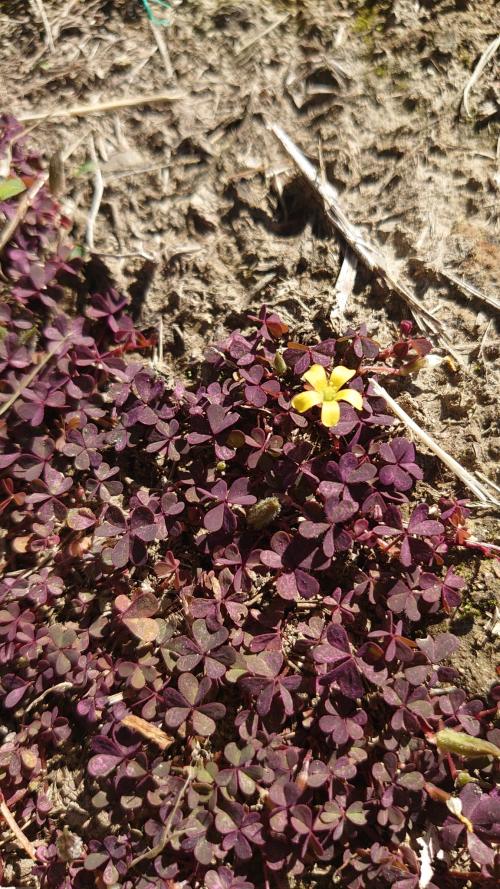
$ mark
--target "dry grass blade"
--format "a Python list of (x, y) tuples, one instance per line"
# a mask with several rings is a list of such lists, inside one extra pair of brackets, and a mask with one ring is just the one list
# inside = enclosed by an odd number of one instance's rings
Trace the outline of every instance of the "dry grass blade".
[(184, 97), (184, 92), (171, 90), (158, 93), (149, 93), (85, 105), (77, 105), (64, 109), (54, 109), (33, 113), (28, 112), (17, 114), (17, 119), (22, 122), (30, 122), (50, 119), (54, 118), (63, 119), (75, 116), (86, 116), (100, 112), (112, 111), (142, 105), (148, 105), (179, 100)]
[(417, 300), (415, 296), (389, 273), (385, 259), (375, 247), (367, 241), (360, 231), (350, 223), (339, 203), (337, 191), (326, 180), (322, 181), (317, 170), (307, 159), (302, 152), (288, 136), (279, 125), (271, 124), (270, 128), (285, 150), (321, 198), (325, 207), (328, 217), (357, 256), (373, 274), (381, 279), (388, 291), (394, 293), (409, 306), (420, 328), (441, 340), (450, 354), (462, 365), (463, 359), (453, 349), (443, 326), (438, 319)]
[(500, 501), (496, 500), (474, 475), (467, 470), (456, 460), (443, 450), (437, 442), (411, 418), (377, 381), (372, 382), (376, 394), (383, 397), (393, 412), (462, 482), (465, 486), (469, 488), (481, 502), (493, 505), (496, 507), (500, 506)]
[(85, 237), (87, 246), (91, 252), (94, 250), (94, 227), (99, 211), (104, 191), (104, 183), (99, 163), (95, 146), (94, 138), (91, 136), (90, 145), (90, 151), (94, 172), (94, 189), (92, 201), (87, 220)]
[(46, 689), (26, 707), (23, 712), (27, 713), (33, 710), (48, 696), (53, 693), (59, 693), (71, 690), (74, 687), (72, 682), (67, 681), (63, 681)]
[(495, 298), (484, 293), (474, 286), (453, 274), (451, 271), (443, 270), (439, 272), (444, 278), (450, 282), (461, 292), (465, 295), (485, 303), (500, 312), (500, 301)]
[(31, 5), (40, 18), (44, 28), (46, 36), (46, 43), (51, 52), (55, 53), (55, 45), (51, 27), (44, 5), (43, 0), (30, 0)]
[(498, 35), (489, 45), (484, 52), (478, 62), (470, 78), (465, 86), (462, 97), (462, 101), (463, 107), (468, 117), (472, 116), (470, 110), (469, 101), (470, 93), (479, 80), (486, 66), (490, 60), (495, 54), (500, 46), (500, 35)]
[(332, 324), (337, 320), (343, 320), (348, 301), (352, 293), (354, 286), (356, 277), (358, 262), (357, 257), (349, 247), (346, 247), (343, 262), (336, 282), (334, 291), (335, 303), (330, 313), (330, 320)]
[(0, 814), (4, 819), (20, 846), (28, 855), (32, 860), (36, 860), (36, 850), (32, 843), (28, 839), (16, 822), (5, 801), (0, 790)]
[(290, 13), (287, 13), (265, 29), (253, 37), (236, 52), (235, 57), (238, 58), (245, 54), (251, 48), (257, 43), (287, 21), (290, 17)]
[(164, 36), (162, 28), (155, 24), (149, 19), (149, 24), (159, 52), (162, 59), (166, 74), (169, 81), (175, 80), (174, 73), (167, 45)]
[(191, 765), (187, 770), (187, 775), (183, 785), (179, 791), (174, 805), (171, 810), (158, 842), (151, 850), (143, 853), (131, 861), (130, 868), (132, 868), (144, 860), (153, 859), (162, 852), (169, 840), (172, 825), (176, 814), (181, 804), (189, 785), (193, 779), (195, 771)]

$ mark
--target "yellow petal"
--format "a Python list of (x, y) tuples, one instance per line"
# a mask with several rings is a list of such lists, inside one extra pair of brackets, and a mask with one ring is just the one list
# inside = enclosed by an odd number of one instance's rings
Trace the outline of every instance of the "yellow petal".
[(310, 383), (317, 392), (322, 392), (328, 384), (325, 370), (323, 366), (314, 363), (302, 376), (302, 379)]
[(330, 387), (336, 390), (340, 389), (348, 381), (356, 374), (356, 371), (347, 368), (343, 366), (338, 366), (333, 369), (329, 383)]
[(292, 407), (300, 413), (303, 413), (312, 407), (320, 404), (322, 400), (322, 396), (319, 392), (312, 390), (302, 392), (293, 397), (291, 401)]
[(351, 389), (346, 389), (336, 393), (334, 397), (336, 401), (342, 400), (350, 403), (354, 408), (358, 410), (362, 410), (363, 406), (363, 402), (362, 395), (358, 391)]
[(321, 421), (327, 428), (334, 426), (338, 423), (340, 416), (340, 408), (336, 401), (332, 401), (328, 402), (323, 402), (321, 413)]

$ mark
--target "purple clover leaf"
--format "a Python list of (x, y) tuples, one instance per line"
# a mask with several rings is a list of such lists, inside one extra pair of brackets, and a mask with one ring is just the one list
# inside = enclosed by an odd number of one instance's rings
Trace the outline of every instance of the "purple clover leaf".
[(421, 469), (415, 462), (415, 449), (413, 444), (403, 437), (396, 437), (389, 443), (382, 443), (379, 448), (378, 453), (384, 464), (379, 472), (379, 479), (384, 486), (392, 487), (397, 491), (405, 492), (411, 489), (415, 482), (423, 478), (423, 473)]
[(319, 583), (310, 573), (301, 567), (303, 560), (314, 550), (315, 544), (306, 539), (292, 538), (285, 531), (275, 532), (271, 539), (269, 550), (261, 550), (260, 559), (263, 565), (279, 572), (276, 582), (276, 587), (279, 594), (284, 600), (296, 600), (301, 597), (306, 599), (314, 597), (319, 591)]
[(66, 443), (63, 447), (62, 452), (67, 456), (72, 458), (76, 469), (81, 470), (96, 469), (101, 463), (103, 458), (99, 450), (103, 447), (104, 439), (103, 434), (98, 432), (97, 428), (92, 422), (85, 425), (81, 431), (77, 429), (71, 430), (68, 434)]
[(441, 585), (441, 599), (443, 608), (448, 615), (457, 608), (458, 608), (461, 602), (461, 591), (465, 585), (464, 579), (455, 573), (452, 567), (449, 567), (445, 577)]
[(391, 721), (391, 727), (396, 731), (404, 730), (414, 734), (419, 732), (421, 725), (421, 720), (425, 721), (433, 717), (434, 711), (425, 688), (421, 686), (414, 688), (404, 679), (397, 678), (390, 684), (385, 686), (382, 693), (385, 701), (391, 708), (395, 708)]
[(164, 697), (167, 708), (165, 719), (166, 727), (178, 729), (184, 736), (187, 731), (207, 738), (214, 733), (216, 728), (216, 721), (222, 718), (227, 710), (222, 703), (209, 703), (205, 702), (212, 688), (212, 681), (206, 676), (199, 681), (192, 673), (183, 673), (178, 680), (178, 690), (170, 687), (166, 689)]
[(62, 498), (72, 487), (72, 479), (57, 471), (47, 464), (44, 470), (44, 480), (34, 480), (33, 485), (33, 490), (40, 492), (31, 494), (26, 498), (26, 502), (37, 507), (37, 514), (42, 522), (49, 522), (53, 518), (63, 522), (67, 512), (67, 507)]
[(276, 398), (280, 393), (280, 383), (274, 378), (269, 376), (261, 365), (255, 365), (247, 370), (246, 368), (241, 368), (240, 373), (246, 384), (244, 388), (245, 396), (248, 403), (254, 407), (261, 408), (267, 404), (268, 398)]
[(491, 841), (498, 843), (500, 836), (500, 797), (492, 793), (484, 793), (476, 783), (468, 783), (462, 790), (457, 798), (453, 799), (454, 807), (461, 816), (460, 820), (456, 815), (450, 815), (445, 821), (441, 831), (445, 849), (457, 849), (459, 838), (464, 834), (470, 858), (481, 867), (493, 868), (495, 860), (495, 852), (491, 845)]
[(108, 463), (102, 462), (94, 469), (94, 478), (87, 478), (86, 485), (86, 489), (91, 496), (100, 499), (103, 503), (108, 503), (111, 498), (119, 496), (123, 490), (123, 485), (116, 477), (120, 472), (119, 467), (111, 467)]
[(396, 507), (388, 506), (386, 521), (392, 521), (392, 525), (388, 524), (380, 524), (373, 529), (375, 534), (382, 537), (392, 537), (401, 542), (399, 557), (402, 565), (408, 567), (414, 563), (428, 560), (432, 555), (432, 549), (427, 539), (423, 540), (420, 538), (438, 538), (444, 531), (444, 527), (441, 522), (429, 519), (429, 507), (422, 503), (415, 507), (405, 528), (403, 525), (400, 511)]
[(313, 813), (309, 806), (302, 804), (298, 804), (292, 808), (290, 822), (293, 833), (293, 841), (299, 845), (301, 858), (307, 860), (307, 854), (310, 853), (320, 860), (326, 857), (322, 846), (317, 836), (317, 830), (314, 821)]
[(453, 728), (461, 726), (469, 735), (476, 736), (480, 733), (481, 724), (478, 717), (483, 709), (483, 704), (479, 699), (468, 700), (465, 692), (461, 689), (455, 689), (448, 694), (439, 698), (439, 708), (445, 720), (445, 725)]
[(22, 453), (13, 470), (13, 475), (17, 478), (22, 478), (27, 482), (31, 482), (42, 475), (47, 465), (50, 465), (55, 449), (54, 443), (51, 438), (39, 436), (32, 439), (29, 445), (29, 451)]
[(283, 437), (273, 434), (271, 430), (258, 427), (252, 429), (251, 434), (244, 437), (245, 443), (252, 449), (247, 460), (248, 469), (255, 469), (260, 463), (264, 464), (264, 459), (266, 455), (273, 458), (278, 457), (283, 446)]
[(328, 480), (322, 481), (318, 487), (318, 491), (324, 499), (333, 498), (340, 500), (348, 500), (357, 504), (367, 496), (377, 474), (375, 466), (368, 461), (360, 459), (353, 453), (348, 452), (340, 457), (339, 462), (329, 461), (326, 466), (325, 470)]
[(248, 881), (243, 877), (236, 876), (230, 868), (225, 866), (220, 866), (217, 871), (213, 870), (207, 871), (204, 878), (206, 889), (254, 889), (254, 884)]
[(128, 304), (127, 298), (112, 288), (111, 288), (103, 294), (96, 293), (90, 294), (90, 304), (87, 308), (85, 313), (88, 318), (102, 323), (104, 321), (114, 335), (120, 330), (117, 321)]
[(258, 812), (248, 812), (242, 804), (226, 802), (224, 810), (219, 810), (216, 815), (215, 822), (216, 828), (223, 837), (222, 848), (226, 851), (233, 849), (237, 858), (241, 861), (249, 860), (253, 854), (252, 845), (263, 846), (265, 841), (262, 835), (263, 827)]
[(240, 419), (238, 414), (219, 404), (210, 404), (206, 410), (206, 418), (193, 418), (193, 424), (195, 431), (188, 433), (187, 440), (189, 445), (209, 444), (213, 445), (217, 460), (230, 460), (234, 455), (234, 449), (226, 444), (230, 428)]
[(146, 452), (160, 455), (164, 455), (165, 460), (179, 461), (182, 453), (186, 450), (183, 444), (183, 440), (182, 436), (179, 432), (180, 427), (179, 423), (175, 418), (169, 421), (165, 421), (158, 419), (154, 428), (150, 434), (146, 448)]
[(327, 627), (326, 636), (326, 641), (313, 647), (313, 657), (318, 663), (327, 665), (328, 671), (320, 680), (322, 685), (330, 685), (333, 681), (337, 684), (342, 694), (347, 698), (353, 700), (364, 695), (364, 686), (362, 680), (363, 671), (360, 663), (352, 650), (346, 630), (342, 626), (332, 623)]
[(280, 673), (283, 663), (283, 655), (279, 652), (272, 651), (261, 655), (250, 656), (246, 659), (251, 668), (254, 675), (249, 677), (243, 677), (240, 684), (248, 692), (256, 698), (256, 711), (261, 716), (266, 716), (273, 706), (273, 716), (278, 716), (280, 709), (284, 716), (291, 716), (294, 712), (294, 702), (291, 692), (298, 690), (302, 681), (299, 675), (287, 675), (286, 670)]
[(180, 655), (176, 665), (178, 670), (182, 672), (192, 672), (199, 664), (203, 664), (204, 674), (214, 680), (222, 678), (227, 670), (228, 666), (234, 661), (234, 654), (232, 648), (223, 644), (227, 641), (229, 634), (225, 627), (219, 626), (212, 633), (204, 619), (198, 619), (193, 622), (191, 629), (191, 637), (181, 636), (176, 639), (173, 649)]
[(102, 843), (96, 840), (91, 841), (91, 847), (92, 851), (86, 857), (84, 861), (84, 870), (93, 872), (97, 870), (101, 872), (102, 883), (106, 886), (115, 886), (126, 873), (128, 868), (126, 860), (129, 853), (127, 841), (123, 837), (107, 836)]
[(358, 504), (347, 500), (342, 501), (335, 498), (329, 498), (326, 502), (324, 508), (324, 516), (326, 521), (321, 522), (305, 521), (299, 524), (299, 534), (306, 539), (321, 542), (323, 553), (330, 560), (336, 552), (342, 552), (348, 550), (352, 545), (352, 538), (350, 533), (342, 526), (347, 522), (358, 512)]
[(61, 411), (66, 406), (64, 393), (58, 389), (54, 389), (47, 383), (42, 381), (38, 381), (33, 383), (30, 387), (25, 388), (22, 393), (22, 400), (16, 403), (15, 408), (16, 412), (21, 419), (29, 424), (33, 427), (38, 427), (43, 423), (46, 409), (51, 408)]
[(272, 775), (271, 770), (264, 768), (260, 765), (252, 764), (255, 754), (255, 747), (249, 743), (241, 749), (234, 742), (230, 742), (224, 749), (224, 757), (231, 767), (220, 770), (215, 778), (218, 786), (226, 788), (229, 794), (235, 798), (240, 791), (244, 796), (252, 796), (255, 792), (258, 783), (264, 782), (268, 783), (269, 779)]
[(322, 732), (330, 736), (332, 740), (337, 746), (341, 746), (350, 741), (360, 740), (364, 735), (364, 728), (368, 719), (367, 714), (364, 710), (353, 707), (352, 702), (348, 701), (344, 703), (340, 702), (335, 704), (328, 700), (325, 703), (326, 715), (322, 716), (319, 721), (319, 726)]
[(237, 524), (236, 515), (230, 507), (235, 505), (242, 506), (256, 503), (256, 497), (248, 493), (248, 479), (242, 477), (235, 480), (229, 488), (224, 480), (217, 481), (210, 491), (205, 492), (206, 498), (216, 501), (217, 505), (213, 507), (204, 515), (204, 527), (211, 533), (219, 531), (229, 532), (235, 530)]
[(327, 367), (331, 364), (336, 348), (336, 340), (329, 339), (312, 346), (306, 346), (299, 343), (290, 342), (284, 353), (283, 357), (286, 363), (291, 367), (297, 375), (302, 375), (312, 365), (317, 364)]
[(9, 333), (0, 340), (0, 373), (4, 374), (8, 370), (20, 370), (28, 367), (31, 363), (31, 356), (27, 348), (21, 344), (17, 335), (13, 333)]
[(110, 505), (105, 510), (103, 520), (97, 527), (94, 533), (96, 538), (114, 539), (114, 546), (104, 547), (102, 551), (103, 561), (117, 569), (125, 567), (130, 562), (135, 565), (143, 564), (147, 558), (147, 544), (155, 540), (158, 535), (158, 525), (154, 514), (149, 508), (141, 506), (135, 507), (127, 518), (118, 507)]

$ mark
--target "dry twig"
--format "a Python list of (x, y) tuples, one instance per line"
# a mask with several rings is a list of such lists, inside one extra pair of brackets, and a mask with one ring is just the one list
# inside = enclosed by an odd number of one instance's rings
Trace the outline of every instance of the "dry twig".
[(149, 20), (149, 24), (155, 40), (159, 52), (162, 59), (167, 77), (169, 81), (175, 80), (175, 77), (168, 49), (164, 36), (164, 33), (161, 27), (159, 27)]
[(38, 13), (44, 28), (46, 37), (46, 44), (53, 54), (55, 51), (55, 45), (51, 27), (44, 5), (43, 0), (30, 0), (30, 4), (34, 9), (35, 13)]
[(176, 799), (175, 803), (170, 812), (158, 842), (153, 848), (136, 857), (130, 864), (131, 869), (144, 860), (150, 860), (161, 854), (171, 837), (171, 827), (176, 814), (181, 804), (187, 789), (194, 776), (196, 770), (190, 765), (187, 769), (187, 776), (182, 787), (180, 789)]
[(485, 294), (473, 285), (456, 276), (455, 274), (447, 270), (440, 270), (441, 276), (450, 282), (462, 293), (470, 298), (474, 298), (485, 303), (500, 312), (500, 301), (494, 297)]
[(65, 109), (55, 109), (32, 113), (28, 112), (17, 114), (17, 119), (22, 122), (28, 121), (47, 120), (54, 118), (63, 119), (74, 116), (87, 116), (94, 113), (110, 111), (142, 105), (149, 105), (178, 100), (184, 97), (184, 92), (171, 90), (158, 93), (144, 94), (101, 102), (88, 105), (78, 105)]
[(302, 152), (288, 136), (279, 125), (271, 124), (270, 128), (285, 150), (314, 189), (321, 197), (329, 218), (353, 251), (371, 272), (381, 279), (388, 291), (394, 293), (408, 305), (420, 327), (426, 332), (434, 335), (444, 343), (448, 352), (462, 365), (463, 359), (454, 352), (452, 345), (441, 322), (417, 300), (415, 296), (400, 282), (393, 278), (388, 269), (384, 258), (376, 248), (366, 240), (359, 230), (350, 223), (339, 203), (337, 193), (333, 186), (326, 181), (322, 181), (316, 169), (307, 159)]
[(68, 681), (64, 681), (45, 689), (45, 690), (24, 709), (24, 712), (27, 713), (35, 709), (37, 705), (43, 701), (49, 694), (67, 691), (73, 688), (73, 683)]
[(443, 450), (437, 442), (411, 418), (380, 384), (374, 380), (372, 384), (376, 393), (384, 398), (393, 412), (461, 481), (464, 485), (470, 489), (481, 502), (491, 504), (497, 507), (500, 506), (500, 501), (496, 500), (474, 475), (467, 470), (456, 460)]
[(254, 36), (235, 53), (235, 58), (238, 58), (243, 55), (252, 47), (262, 39), (271, 33), (282, 24), (284, 24), (290, 17), (290, 13), (287, 13), (281, 17), (261, 32)]
[(28, 839), (16, 822), (6, 803), (2, 793), (0, 792), (0, 814), (4, 819), (13, 834), (20, 845), (32, 860), (36, 860), (36, 850), (32, 843)]
[(500, 34), (488, 46), (480, 58), (470, 78), (466, 84), (463, 92), (462, 99), (463, 107), (468, 117), (472, 116), (470, 111), (469, 102), (469, 97), (472, 90), (479, 80), (486, 66), (490, 60), (495, 54), (500, 46)]
[(87, 220), (86, 231), (85, 237), (87, 246), (90, 251), (94, 251), (94, 227), (100, 207), (104, 191), (104, 183), (98, 159), (93, 136), (91, 136), (90, 143), (90, 152), (93, 165), (94, 175), (94, 191), (92, 201)]
[(145, 738), (158, 746), (163, 751), (169, 747), (174, 743), (174, 739), (158, 727), (139, 717), (133, 714), (128, 714), (121, 720), (121, 724), (130, 729), (139, 733)]
[(330, 313), (330, 322), (333, 323), (337, 320), (343, 321), (347, 304), (354, 287), (356, 277), (358, 261), (357, 257), (349, 247), (346, 247), (342, 264), (334, 289), (335, 304)]

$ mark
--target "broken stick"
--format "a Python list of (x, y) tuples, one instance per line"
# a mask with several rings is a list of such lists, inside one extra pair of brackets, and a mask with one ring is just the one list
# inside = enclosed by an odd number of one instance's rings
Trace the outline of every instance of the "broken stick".
[(467, 297), (473, 298), (485, 303), (500, 312), (500, 301), (494, 297), (484, 293), (473, 285), (460, 278), (450, 271), (446, 270), (440, 270), (439, 273), (444, 279), (452, 283), (455, 287), (457, 289)]
[(33, 844), (28, 839), (15, 820), (6, 803), (2, 793), (0, 791), (0, 815), (5, 821), (20, 846), (28, 855), (32, 860), (36, 860), (36, 850)]
[(279, 125), (271, 124), (270, 129), (299, 169), (322, 199), (328, 217), (347, 243), (357, 256), (373, 274), (381, 279), (388, 291), (394, 293), (408, 305), (421, 329), (432, 334), (442, 341), (447, 351), (455, 358), (458, 363), (463, 364), (463, 359), (455, 353), (442, 323), (399, 281), (394, 278), (388, 270), (384, 257), (380, 253), (347, 218), (339, 203), (337, 192), (331, 184), (321, 178), (316, 169)]
[(183, 91), (171, 91), (149, 94), (144, 94), (116, 99), (92, 104), (72, 106), (66, 109), (55, 109), (32, 113), (28, 112), (17, 114), (17, 119), (22, 122), (30, 122), (40, 120), (48, 120), (54, 118), (63, 119), (74, 116), (86, 116), (99, 112), (110, 111), (142, 105), (147, 105), (173, 101), (183, 98)]
[(479, 80), (486, 66), (490, 60), (495, 54), (500, 46), (500, 35), (498, 35), (488, 46), (480, 58), (471, 76), (465, 86), (462, 97), (462, 101), (463, 107), (468, 117), (472, 116), (469, 105), (469, 97), (472, 90)]
[(383, 397), (393, 412), (457, 477), (475, 494), (479, 501), (498, 507), (500, 504), (478, 480), (472, 473), (467, 470), (456, 460), (452, 457), (424, 430), (417, 424), (376, 380), (372, 380), (372, 385), (376, 394)]
[(348, 301), (352, 293), (354, 286), (356, 277), (358, 262), (357, 257), (349, 247), (346, 247), (342, 264), (334, 289), (335, 304), (330, 313), (330, 322), (340, 321), (344, 321), (344, 315)]

